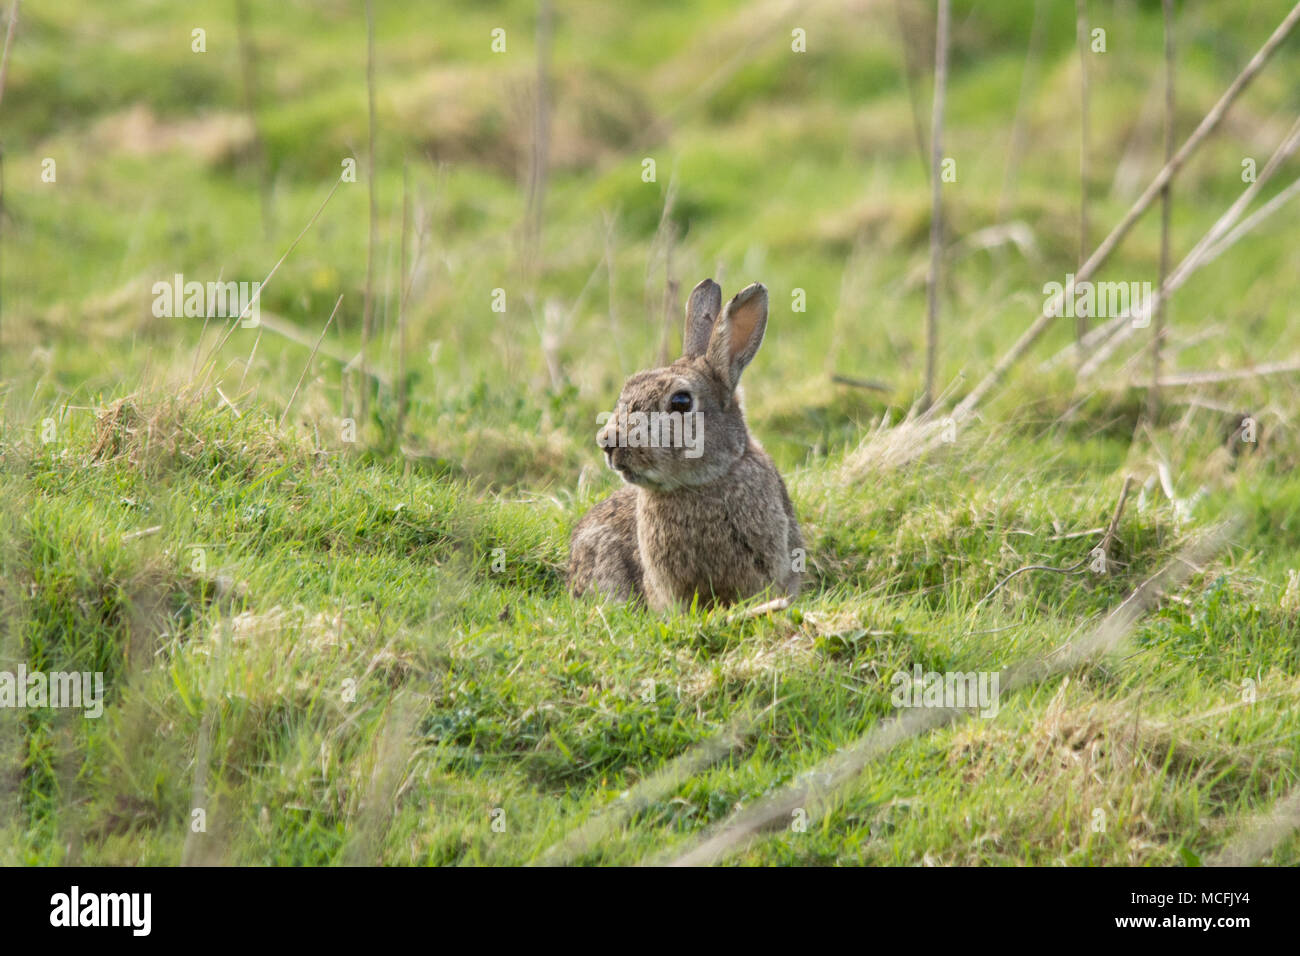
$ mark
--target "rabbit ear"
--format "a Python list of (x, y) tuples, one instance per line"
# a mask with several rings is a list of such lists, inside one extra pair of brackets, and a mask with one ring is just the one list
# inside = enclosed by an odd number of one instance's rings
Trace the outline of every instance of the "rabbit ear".
[(711, 279), (705, 279), (696, 286), (689, 297), (686, 307), (686, 322), (683, 341), (683, 357), (694, 358), (704, 354), (708, 345), (715, 321), (721, 309), (721, 287)]
[(768, 298), (766, 288), (760, 283), (754, 283), (744, 289), (728, 302), (713, 330), (707, 349), (708, 362), (730, 389), (734, 390), (744, 369), (754, 357), (763, 340), (768, 314)]

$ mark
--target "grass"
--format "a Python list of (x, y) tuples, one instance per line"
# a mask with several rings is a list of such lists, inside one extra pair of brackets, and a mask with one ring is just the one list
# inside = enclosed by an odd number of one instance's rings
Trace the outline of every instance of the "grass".
[[(395, 377), (403, 165), (414, 215), (406, 408), (396, 387), (372, 386), (369, 417), (345, 440), (359, 382), (328, 356), (360, 349), (367, 210), (365, 170), (340, 190), (264, 292), (263, 307), (314, 341), (340, 292), (345, 300), (282, 428), (277, 424), (311, 350), (276, 334), (236, 329), (205, 375), (201, 358), (224, 330), (150, 314), (151, 282), (171, 276), (261, 280), (313, 214), (365, 136), (365, 21), (352, 4), (286, 4), (251, 11), (276, 227), (265, 236), (228, 5), (201, 2), (184, 11), (143, 3), (23, 9), (4, 99), (5, 195), (0, 457), (0, 669), (103, 671), (108, 694), (102, 719), (56, 710), (0, 711), (0, 863), (490, 864), (665, 861), (888, 719), (896, 673), (994, 670), (1047, 654), (1091, 626), (1207, 529), (1234, 519), (1230, 544), (1144, 617), (1117, 653), (1003, 696), (999, 712), (910, 737), (874, 761), (802, 828), (769, 833), (731, 858), (744, 864), (1195, 864), (1212, 858), (1300, 777), (1300, 477), (1299, 388), (1287, 376), (1168, 391), (1156, 423), (1117, 362), (1086, 390), (1067, 367), (1038, 366), (1074, 333), (1064, 320), (955, 440), (899, 468), (870, 458), (882, 415), (897, 423), (921, 388), (929, 191), (916, 155), (893, 8), (660, 3), (630, 28), (599, 3), (556, 10), (552, 165), (537, 282), (518, 270), (534, 5), (503, 2), (440, 18), (376, 3), (379, 240), (371, 366)], [(664, 267), (648, 262), (670, 177), (676, 175), (674, 280), (766, 281), (774, 307), (766, 344), (745, 378), (750, 425), (784, 470), (808, 544), (810, 586), (790, 610), (754, 618), (694, 610), (667, 617), (570, 599), (563, 586), (569, 528), (617, 481), (597, 460), (594, 417), (658, 348)], [(962, 395), (1038, 312), (1042, 286), (1072, 270), (1077, 244), (1077, 74), (1072, 10), (1049, 5), (1012, 212), (1034, 245), (948, 250), (938, 378)], [(1029, 6), (956, 3), (944, 149), (959, 162), (943, 202), (954, 242), (993, 224), (1030, 24)], [(1232, 368), (1300, 352), (1289, 305), (1300, 259), (1286, 210), (1189, 283), (1171, 305), (1168, 369)], [(1163, 65), (1160, 10), (1146, 6), (1104, 16), (1110, 51), (1089, 63), (1094, 243), (1161, 165), (1158, 109), (1144, 129), (1137, 109)], [(1265, 158), (1299, 106), (1284, 50), (1176, 184), (1174, 256), (1189, 248), (1239, 192), (1242, 157)], [(1186, 134), (1289, 6), (1267, 2), (1248, 11), (1180, 9), (1178, 128)], [(1159, 260), (1158, 220), (1146, 219), (1099, 278), (1149, 280)], [(1135, 479), (1105, 571), (1011, 573), (1027, 565), (1076, 566), (1101, 539), (1126, 475)], [(1259, 419), (1258, 443), (1234, 440), (1235, 412)], [(885, 393), (831, 383), (831, 373), (885, 381)], [(1300, 863), (1294, 834), (1260, 862)], [(1134, 188), (1107, 181), (1123, 160), (1140, 171)], [(189, 29), (207, 23), (209, 53), (190, 53)], [(807, 29), (808, 54), (788, 52), (792, 27)], [(489, 53), (493, 27), (507, 29), (508, 53)], [(57, 183), (38, 180), (44, 156), (57, 159)], [(653, 142), (638, 139), (664, 116), (674, 120)], [(658, 182), (641, 182), (645, 156), (657, 159)]]

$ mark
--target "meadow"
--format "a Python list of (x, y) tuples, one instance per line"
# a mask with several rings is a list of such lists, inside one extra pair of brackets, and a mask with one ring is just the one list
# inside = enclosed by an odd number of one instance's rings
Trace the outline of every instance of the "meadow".
[[(1168, 302), (1159, 401), (1151, 401), (1152, 330), (1143, 328), (1087, 368), (1075, 351), (1076, 320), (1061, 316), (966, 415), (954, 413), (1085, 257), (1103, 240), (1164, 165), (1164, 24), (1159, 2), (1089, 2), (1105, 51), (1080, 50), (1072, 2), (954, 2), (947, 79), (935, 406), (922, 410), (931, 214), (929, 155), (935, 5), (912, 0), (389, 3), (349, 1), (22, 4), (0, 101), (0, 670), (102, 672), (104, 712), (0, 707), (0, 864), (525, 864), (1168, 865), (1300, 863), (1300, 364), (1300, 202), (1283, 203), (1190, 277)], [(744, 376), (747, 421), (784, 473), (807, 544), (808, 583), (790, 608), (650, 611), (571, 598), (564, 585), (570, 529), (618, 480), (595, 445), (597, 423), (628, 375), (678, 354), (685, 294), (708, 275), (729, 295), (761, 280), (773, 303), (764, 346)], [(1300, 111), (1300, 36), (1288, 38), (1172, 181), (1169, 244), (1176, 265), (1263, 171)], [(1174, 141), (1181, 145), (1291, 9), (1285, 0), (1176, 6)], [(993, 716), (896, 708), (898, 674), (1012, 674)], [(157, 313), (155, 283), (262, 282), (256, 322)], [(1096, 274), (1099, 281), (1158, 283), (1163, 228), (1154, 204)], [(1300, 174), (1290, 156), (1253, 199), (1258, 210)], [(1099, 653), (1071, 654), (1101, 633)]]

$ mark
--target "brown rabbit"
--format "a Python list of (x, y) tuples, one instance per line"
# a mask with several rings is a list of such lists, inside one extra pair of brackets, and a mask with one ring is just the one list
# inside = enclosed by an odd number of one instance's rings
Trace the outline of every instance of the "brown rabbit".
[[(571, 541), (569, 587), (576, 596), (594, 590), (606, 598), (643, 600), (655, 612), (688, 605), (698, 596), (701, 605), (728, 604), (765, 592), (793, 597), (800, 588), (803, 564), (802, 538), (786, 488), (770, 458), (748, 432), (737, 391), (738, 380), (763, 341), (768, 311), (767, 291), (761, 283), (748, 286), (721, 308), (721, 287), (708, 278), (695, 287), (687, 304), (683, 356), (669, 366), (633, 374), (623, 387), (617, 410), (597, 435), (609, 464), (628, 484), (594, 507), (575, 527)], [(638, 428), (646, 418), (659, 423), (660, 430)]]

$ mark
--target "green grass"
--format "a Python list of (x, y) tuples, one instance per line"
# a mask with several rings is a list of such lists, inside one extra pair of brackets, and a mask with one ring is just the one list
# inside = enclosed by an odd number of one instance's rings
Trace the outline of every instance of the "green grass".
[[(366, 264), (365, 25), (354, 4), (275, 4), (252, 11), (272, 221), (263, 223), (256, 153), (244, 122), (230, 4), (24, 7), (4, 97), (3, 325), (0, 329), (0, 669), (103, 671), (107, 706), (97, 721), (59, 710), (0, 711), (0, 864), (659, 862), (808, 773), (890, 717), (896, 673), (998, 670), (1051, 652), (1098, 621), (1202, 532), (1235, 520), (1229, 545), (1147, 614), (1116, 653), (1003, 696), (999, 713), (913, 736), (873, 761), (803, 829), (769, 833), (731, 858), (746, 864), (1190, 864), (1207, 859), (1297, 784), (1300, 676), (1300, 389), (1286, 376), (1174, 391), (1155, 423), (1117, 360), (1090, 386), (1038, 363), (1070, 340), (1062, 321), (953, 441), (899, 468), (862, 467), (880, 420), (904, 415), (921, 385), (929, 190), (916, 154), (893, 5), (846, 14), (830, 4), (783, 16), (779, 4), (657, 4), (629, 24), (600, 3), (564, 4), (555, 21), (552, 156), (537, 274), (521, 260), (535, 5), (512, 1), (431, 13), (376, 3), (379, 242), (371, 367), (396, 382), (403, 180), (412, 209), (405, 390), (373, 385), (362, 417), (359, 376), (275, 332), (218, 329), (150, 315), (150, 284), (170, 276), (262, 280), (319, 206), (349, 155), (359, 166), (264, 291), (263, 307), (314, 341), (339, 294), (345, 298), (324, 349), (348, 357), (360, 348)], [(658, 357), (665, 262), (658, 226), (674, 181), (672, 276), (683, 292), (709, 274), (729, 292), (757, 278), (774, 303), (766, 343), (745, 378), (750, 424), (785, 473), (808, 545), (809, 585), (792, 609), (752, 619), (696, 610), (668, 616), (571, 599), (563, 587), (569, 529), (617, 480), (600, 466), (594, 423), (627, 374)], [(1018, 335), (1077, 258), (1077, 68), (1070, 11), (1052, 4), (1024, 113), (1026, 148), (1005, 209), (1034, 235), (1034, 248), (953, 249), (943, 292), (941, 375), (961, 396)], [(953, 243), (996, 223), (1033, 5), (957, 4), (945, 151), (958, 159), (958, 181), (944, 188)], [(1291, 307), (1300, 259), (1287, 209), (1189, 282), (1171, 307), (1171, 369), (1232, 368), (1300, 353)], [(1161, 69), (1159, 8), (1096, 12), (1110, 48), (1091, 62), (1094, 244), (1125, 211), (1134, 191), (1110, 180), (1124, 157), (1141, 189), (1160, 166), (1159, 110), (1140, 116)], [(1242, 157), (1264, 162), (1297, 107), (1292, 41), (1176, 182), (1173, 240), (1180, 257), (1239, 193)], [(1187, 134), (1290, 5), (1277, 1), (1250, 10), (1180, 9), (1179, 130)], [(1159, 256), (1158, 214), (1136, 228), (1100, 279), (1153, 280)], [(1105, 573), (1012, 572), (1027, 565), (1076, 566), (1098, 544), (1126, 476), (1135, 478)], [(1259, 419), (1259, 443), (1232, 441), (1233, 410)], [(884, 393), (832, 384), (833, 372), (887, 383)], [(1261, 863), (1300, 863), (1294, 834)], [(809, 53), (788, 52), (792, 27), (808, 29)], [(192, 27), (208, 29), (208, 54), (189, 52)], [(680, 758), (692, 765), (660, 786), (654, 776)], [(508, 30), (508, 54), (488, 51), (495, 26)], [(57, 160), (58, 182), (40, 182), (42, 158)], [(657, 159), (658, 182), (641, 182), (644, 157)], [(735, 745), (692, 761), (731, 731)]]

